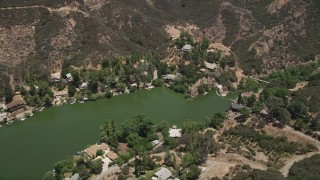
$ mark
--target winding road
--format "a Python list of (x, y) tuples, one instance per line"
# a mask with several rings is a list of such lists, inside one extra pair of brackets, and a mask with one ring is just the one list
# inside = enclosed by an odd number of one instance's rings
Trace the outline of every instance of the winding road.
[(297, 135), (301, 137), (309, 140), (315, 143), (312, 144), (317, 148), (318, 151), (316, 152), (311, 152), (306, 154), (300, 155), (296, 155), (294, 156), (290, 159), (286, 161), (284, 166), (280, 169), (281, 174), (285, 177), (287, 177), (290, 169), (292, 165), (296, 162), (300, 161), (306, 158), (308, 158), (316, 154), (320, 154), (320, 142), (313, 138), (300, 132), (296, 131), (290, 127), (286, 126), (285, 128), (286, 128)]
[(81, 10), (77, 7), (68, 6), (64, 6), (59, 8), (53, 8), (45, 6), (23, 6), (19, 7), (10, 7), (0, 8), (0, 10), (7, 10), (22, 9), (39, 8), (44, 8), (48, 10), (50, 12), (68, 12), (66, 13), (73, 12), (78, 12), (82, 14), (83, 14), (84, 17), (89, 17), (89, 14)]

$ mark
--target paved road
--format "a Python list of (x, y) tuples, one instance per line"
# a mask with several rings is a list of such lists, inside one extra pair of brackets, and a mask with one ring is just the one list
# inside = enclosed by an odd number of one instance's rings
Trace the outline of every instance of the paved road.
[(103, 177), (106, 177), (111, 174), (115, 174), (116, 172), (120, 171), (120, 167), (116, 165), (110, 167), (109, 168), (108, 170), (101, 173), (101, 174), (96, 177), (96, 180), (103, 180), (108, 179)]

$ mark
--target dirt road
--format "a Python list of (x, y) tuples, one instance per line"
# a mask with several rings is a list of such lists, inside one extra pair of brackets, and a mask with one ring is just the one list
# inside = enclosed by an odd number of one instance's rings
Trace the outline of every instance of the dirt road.
[(312, 152), (302, 155), (298, 155), (294, 156), (290, 159), (286, 161), (284, 166), (280, 169), (281, 174), (286, 177), (288, 176), (289, 171), (291, 167), (294, 163), (302, 160), (306, 158), (308, 158), (316, 154), (320, 154), (320, 142), (311, 137), (300, 132), (296, 131), (290, 127), (287, 126), (283, 129), (286, 131), (290, 131), (290, 132), (295, 134), (300, 137), (305, 139), (310, 142), (317, 148), (317, 152)]
[(69, 6), (65, 6), (58, 8), (53, 8), (45, 6), (25, 6), (21, 7), (12, 7), (0, 8), (0, 10), (5, 10), (22, 9), (39, 8), (44, 8), (48, 10), (50, 12), (56, 12), (60, 13), (58, 12), (67, 13), (74, 12), (78, 12), (82, 14), (83, 14), (84, 17), (89, 17), (89, 14), (83, 11), (76, 7)]

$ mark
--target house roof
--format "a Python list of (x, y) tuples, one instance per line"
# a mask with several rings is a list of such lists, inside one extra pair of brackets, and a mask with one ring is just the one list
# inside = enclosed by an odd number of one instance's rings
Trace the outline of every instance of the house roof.
[(96, 145), (98, 144), (93, 145), (88, 148), (87, 148), (84, 150), (87, 154), (89, 156), (92, 158), (94, 158), (96, 156), (96, 152), (99, 150), (108, 150), (109, 148), (109, 146), (107, 144), (103, 143), (99, 145)]
[(181, 133), (182, 129), (170, 128), (169, 131), (169, 137), (181, 137)]
[(25, 101), (22, 99), (18, 99), (20, 100), (15, 100), (11, 102), (6, 105), (8, 109), (12, 109), (18, 106), (25, 105)]
[(259, 113), (263, 115), (268, 115), (268, 112), (264, 109), (262, 109)]
[(68, 78), (72, 78), (72, 77), (71, 73), (67, 73), (69, 74), (66, 74), (67, 79)]
[(51, 74), (51, 78), (52, 80), (55, 79), (57, 80), (61, 78), (61, 74), (62, 73), (59, 72)]
[(156, 145), (160, 143), (160, 141), (159, 140), (155, 140), (151, 142), (153, 145)]
[(241, 97), (249, 97), (254, 93), (250, 92), (245, 92), (241, 94)]
[(118, 157), (119, 156), (115, 153), (111, 151), (110, 151), (104, 155), (108, 156), (107, 157), (113, 161), (117, 159)]
[(189, 44), (187, 44), (183, 46), (182, 50), (184, 51), (188, 51), (192, 49), (192, 46)]
[(163, 75), (163, 77), (164, 79), (173, 80), (177, 79), (178, 76), (174, 74), (165, 74), (167, 75)]
[(172, 172), (166, 168), (162, 167), (160, 170), (155, 173), (155, 177), (156, 175), (158, 179), (161, 180), (165, 180), (169, 179), (172, 175)]
[(76, 173), (69, 179), (72, 180), (78, 180), (79, 179), (79, 175), (80, 174)]
[(231, 104), (232, 109), (240, 110), (244, 108), (244, 106), (240, 104), (234, 103)]
[(212, 64), (205, 61), (204, 64), (207, 69), (213, 70), (217, 68), (217, 65), (214, 63), (212, 63)]
[(55, 93), (54, 91), (54, 96), (64, 96), (68, 95), (68, 91), (56, 91)]

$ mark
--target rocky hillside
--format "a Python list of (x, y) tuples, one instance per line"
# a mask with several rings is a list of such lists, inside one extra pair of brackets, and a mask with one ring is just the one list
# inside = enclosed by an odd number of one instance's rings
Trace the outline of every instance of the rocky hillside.
[(134, 51), (152, 51), (161, 58), (167, 56), (167, 47), (170, 41), (170, 37), (165, 28), (167, 24), (186, 28), (193, 33), (195, 39), (207, 38), (214, 43), (219, 42), (230, 48), (235, 54), (241, 67), (246, 74), (263, 74), (319, 58), (320, 50), (320, 22), (318, 16), (320, 12), (320, 2), (316, 0), (203, 0), (68, 0), (0, 0), (0, 79), (5, 82), (0, 84), (0, 90), (4, 84), (9, 82), (11, 74), (12, 82), (23, 82), (28, 73), (36, 74), (40, 79), (46, 79), (50, 72), (61, 67), (62, 63), (67, 62), (76, 65), (91, 64), (99, 63), (102, 57), (126, 55)]

